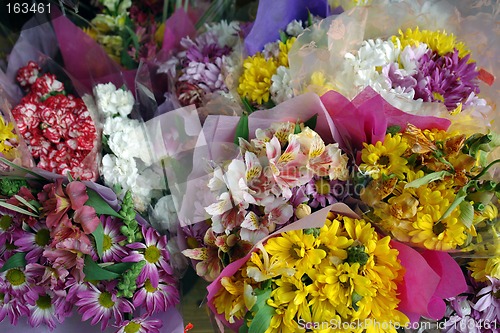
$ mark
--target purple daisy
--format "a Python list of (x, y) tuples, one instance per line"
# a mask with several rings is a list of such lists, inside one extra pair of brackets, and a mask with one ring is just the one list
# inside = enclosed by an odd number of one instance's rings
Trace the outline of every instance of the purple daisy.
[(45, 226), (38, 222), (32, 228), (33, 232), (22, 230), (17, 230), (14, 234), (14, 245), (17, 246), (17, 250), (21, 252), (25, 252), (26, 256), (25, 258), (28, 263), (32, 263), (39, 262), (40, 258), (43, 264), (46, 260), (45, 258), (41, 258), (42, 254), (46, 247), (50, 242), (50, 232)]
[(151, 281), (147, 279), (143, 286), (134, 293), (133, 302), (134, 306), (139, 307), (143, 304), (148, 314), (164, 312), (170, 307), (176, 305), (179, 301), (179, 292), (177, 288), (177, 284), (174, 278), (163, 273), (160, 277), (160, 282), (156, 288), (152, 286)]
[(459, 104), (464, 102), (473, 94), (475, 95), (479, 93), (478, 81), (477, 79), (479, 72), (477, 71), (475, 62), (469, 62), (470, 54), (460, 59), (458, 55), (458, 50), (444, 56), (439, 56), (430, 51), (421, 57), (419, 64), (419, 69), (416, 75), (417, 83), (415, 87), (415, 99), (421, 98), (427, 102), (443, 102), (449, 110), (455, 109)]
[(500, 280), (489, 276), (487, 276), (488, 280), (487, 285), (478, 292), (477, 295), (478, 299), (473, 308), (481, 313), (481, 319), (487, 322), (500, 322)]
[(145, 260), (146, 263), (138, 277), (137, 284), (142, 284), (149, 280), (154, 288), (158, 287), (160, 277), (160, 273), (162, 270), (170, 275), (174, 272), (173, 271), (169, 263), (169, 254), (167, 248), (167, 241), (166, 236), (159, 235), (157, 231), (150, 227), (142, 226), (142, 233), (144, 237), (144, 242), (138, 242), (127, 245), (128, 247), (134, 250), (131, 254), (123, 259), (123, 262), (137, 262)]
[(24, 316), (28, 316), (30, 312), (26, 305), (23, 303), (22, 299), (17, 297), (13, 297), (6, 292), (0, 290), (0, 323), (8, 316), (12, 325), (17, 325), (19, 317)]
[[(91, 283), (88, 290), (79, 291), (77, 295), (79, 299), (75, 304), (78, 308), (78, 312), (82, 315), (82, 322), (91, 319), (91, 325), (94, 325), (101, 321), (101, 330), (104, 330), (108, 325), (109, 320), (113, 317), (114, 321), (114, 325), (121, 325), (124, 313), (132, 313), (134, 309), (133, 305), (126, 299), (117, 297), (115, 288), (105, 288), (105, 286), (100, 289)], [(108, 284), (109, 287), (112, 284)]]
[(25, 294), (29, 292), (36, 276), (33, 272), (22, 268), (12, 268), (0, 273), (0, 286), (3, 286), (8, 293), (15, 297), (22, 298)]
[(159, 333), (160, 329), (163, 325), (162, 321), (158, 319), (149, 319), (147, 314), (141, 317), (132, 319), (131, 321), (127, 320), (123, 322), (119, 329), (116, 333)]
[(330, 181), (325, 178), (321, 177), (315, 176), (306, 184), (305, 189), (305, 194), (313, 198), (309, 204), (312, 208), (325, 207), (330, 204), (338, 202), (344, 199), (348, 194), (348, 190), (346, 182), (335, 180)]
[(101, 223), (102, 221), (104, 231), (103, 258), (102, 257), (103, 262), (121, 262), (121, 259), (128, 255), (128, 250), (123, 246), (119, 244), (124, 241), (128, 238), (120, 232), (120, 224), (117, 223), (115, 218), (109, 216), (107, 217), (103, 215), (101, 218)]
[(55, 302), (55, 298), (47, 293), (43, 287), (34, 287), (25, 295), (25, 299), (28, 305), (27, 305), (30, 312), (28, 322), (33, 327), (38, 327), (42, 324), (47, 325), (51, 331), (56, 327), (57, 322), (61, 323), (67, 315), (59, 315), (56, 310)]

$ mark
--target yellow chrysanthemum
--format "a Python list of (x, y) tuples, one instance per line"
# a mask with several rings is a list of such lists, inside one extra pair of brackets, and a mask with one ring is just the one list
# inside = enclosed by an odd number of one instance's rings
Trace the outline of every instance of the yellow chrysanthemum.
[(486, 276), (490, 276), (497, 279), (500, 279), (500, 256), (496, 256), (491, 258), (485, 259), (487, 258), (479, 258), (472, 260), (469, 264), (469, 269), (471, 270), (472, 274), (471, 274), (474, 279), (481, 282), (486, 282), (487, 280)]
[(456, 48), (459, 52), (459, 57), (462, 58), (468, 54), (470, 54), (470, 50), (468, 50), (463, 42), (457, 42), (456, 37), (452, 34), (448, 34), (444, 31), (440, 31), (420, 30), (418, 27), (413, 30), (409, 28), (404, 32), (399, 29), (399, 37), (395, 36), (392, 37), (392, 41), (396, 44), (398, 38), (402, 49), (409, 45), (412, 46), (417, 46), (421, 43), (426, 43), (428, 47), (442, 56), (454, 51)]
[(323, 72), (317, 71), (316, 71), (311, 74), (310, 83), (306, 88), (304, 92), (313, 92), (320, 96), (331, 90), (335, 90), (335, 89), (334, 85), (330, 82), (328, 81)]
[(295, 319), (293, 315), (297, 312), (296, 307), (292, 304), (277, 304), (271, 299), (266, 303), (274, 308), (274, 312), (271, 318), (270, 324), (265, 333), (300, 333), (305, 332), (305, 329), (300, 326)]
[(271, 255), (278, 258), (278, 261), (285, 263), (296, 269), (296, 276), (300, 277), (306, 272), (312, 269), (313, 265), (319, 265), (326, 256), (326, 252), (322, 249), (319, 248), (320, 243), (313, 234), (307, 234), (302, 230), (295, 230), (293, 231), (286, 232), (279, 236), (269, 239), (265, 246), (266, 251)]
[(15, 145), (17, 141), (17, 136), (14, 132), (14, 124), (12, 123), (6, 122), (4, 118), (0, 115), (0, 153), (4, 155), (8, 159), (13, 159), (17, 152)]
[(411, 242), (422, 245), (428, 249), (445, 251), (455, 249), (464, 244), (467, 238), (466, 227), (459, 219), (460, 213), (460, 208), (455, 208), (446, 218), (442, 218), (444, 214), (455, 198), (455, 193), (452, 182), (442, 182), (435, 182), (427, 185), (423, 185), (415, 189), (406, 189), (403, 191), (409, 191), (418, 200), (419, 204), (418, 212), (411, 226), (414, 230), (409, 231), (408, 234), (411, 238)]
[(273, 290), (271, 294), (274, 304), (279, 305), (285, 304), (290, 305), (287, 310), (288, 312), (287, 317), (294, 318), (296, 317), (301, 318), (306, 321), (311, 321), (311, 313), (308, 304), (308, 289), (302, 280), (294, 276), (292, 277), (283, 276), (283, 277), (275, 280), (277, 288)]
[(262, 104), (269, 101), (270, 93), (270, 87), (272, 83), (271, 78), (276, 73), (278, 65), (276, 61), (272, 59), (266, 60), (262, 54), (259, 53), (244, 60), (243, 67), (243, 73), (239, 80), (238, 92), (242, 97), (246, 97), (252, 102)]
[(377, 179), (383, 175), (388, 176), (395, 175), (400, 179), (405, 179), (404, 173), (408, 172), (407, 161), (406, 159), (402, 157), (408, 147), (406, 140), (399, 134), (392, 136), (391, 134), (387, 134), (383, 143), (378, 140), (375, 145), (364, 143), (364, 147), (361, 158), (363, 162), (360, 166), (360, 170), (369, 174), (373, 179)]
[(284, 43), (280, 41), (279, 44), (278, 64), (281, 66), (289, 67), (288, 54), (291, 48), (296, 40), (296, 36), (291, 38), (287, 39), (288, 40)]
[(218, 312), (225, 315), (226, 320), (230, 323), (234, 323), (235, 321), (243, 318), (251, 305), (252, 300), (249, 300), (248, 290), (253, 290), (248, 279), (238, 273), (232, 276), (222, 278), (221, 281), (222, 288), (219, 289), (214, 299), (214, 305)]

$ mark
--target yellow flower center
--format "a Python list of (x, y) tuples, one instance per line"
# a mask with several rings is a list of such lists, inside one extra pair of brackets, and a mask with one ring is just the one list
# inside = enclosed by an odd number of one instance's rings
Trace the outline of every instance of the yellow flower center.
[(35, 242), (37, 245), (42, 247), (50, 243), (50, 233), (48, 229), (42, 229), (38, 231), (35, 236)]
[(432, 95), (433, 95), (433, 99), (437, 101), (439, 101), (443, 103), (444, 103), (445, 99), (444, 101), (444, 96), (441, 94), (437, 92), (433, 92)]
[(126, 333), (136, 333), (140, 331), (141, 325), (138, 323), (131, 321), (125, 326), (124, 331)]
[(42, 296), (39, 296), (38, 300), (36, 302), (37, 307), (43, 310), (51, 308), (52, 305), (50, 296), (46, 295)]
[(188, 237), (187, 239), (187, 243), (188, 249), (192, 249), (197, 248), (200, 246), (199, 242), (193, 237)]
[(105, 252), (110, 249), (111, 249), (112, 245), (112, 240), (110, 236), (105, 234), (103, 238), (103, 251)]
[(321, 178), (315, 182), (316, 192), (322, 195), (326, 195), (329, 194), (331, 190), (329, 182), (325, 180), (322, 178)]
[(24, 273), (19, 269), (15, 268), (17, 269), (11, 269), (7, 272), (6, 277), (6, 278), (12, 286), (18, 286), (24, 284), (26, 281), (26, 277)]
[(149, 293), (153, 293), (158, 290), (156, 289), (158, 288), (154, 288), (151, 283), (149, 279), (147, 279), (144, 286), (145, 290)]
[(99, 297), (98, 300), (99, 304), (105, 308), (111, 308), (113, 307), (115, 303), (112, 299), (112, 295), (108, 292), (102, 292)]
[(11, 226), (12, 222), (12, 217), (8, 215), (3, 215), (0, 219), (0, 229), (5, 230), (6, 230)]
[(433, 227), (432, 230), (435, 235), (438, 235), (445, 231), (446, 229), (445, 225), (441, 222), (437, 222)]
[(390, 158), (386, 155), (381, 155), (378, 160), (378, 163), (383, 166), (386, 167), (390, 164)]
[(147, 248), (146, 248), (144, 256), (146, 260), (150, 263), (154, 263), (153, 264), (158, 262), (161, 256), (161, 252), (160, 251), (156, 246), (152, 245)]

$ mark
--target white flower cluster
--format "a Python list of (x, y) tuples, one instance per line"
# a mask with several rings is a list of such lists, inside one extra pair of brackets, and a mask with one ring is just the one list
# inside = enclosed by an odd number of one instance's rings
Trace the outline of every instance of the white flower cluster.
[(235, 21), (228, 22), (224, 20), (217, 23), (206, 24), (207, 32), (213, 32), (216, 37), (217, 35), (217, 41), (220, 47), (228, 46), (232, 48), (236, 46), (236, 45), (240, 40), (239, 36), (240, 28), (239, 23)]
[(131, 191), (136, 209), (140, 211), (145, 211), (150, 203), (153, 192), (161, 183), (161, 177), (149, 167), (153, 161), (148, 148), (147, 139), (141, 123), (137, 120), (128, 118), (134, 106), (134, 98), (130, 92), (122, 89), (118, 89), (111, 83), (97, 85), (94, 89), (94, 93), (98, 109), (105, 118), (104, 122), (103, 133), (106, 137), (108, 146), (112, 153), (103, 157), (100, 171), (106, 185), (112, 187), (119, 186), (123, 192)]

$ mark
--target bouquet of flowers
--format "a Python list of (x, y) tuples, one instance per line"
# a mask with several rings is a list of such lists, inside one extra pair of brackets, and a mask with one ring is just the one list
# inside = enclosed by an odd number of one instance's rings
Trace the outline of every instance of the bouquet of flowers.
[(158, 72), (169, 74), (169, 78), (174, 82), (170, 82), (174, 87), (175, 94), (180, 105), (185, 106), (193, 104), (200, 106), (205, 99), (205, 95), (209, 95), (213, 93), (227, 93), (228, 89), (225, 83), (225, 77), (223, 71), (227, 63), (232, 61), (229, 56), (240, 40), (240, 26), (238, 22), (232, 22), (220, 21), (222, 22), (206, 24), (205, 30), (192, 39), (188, 35), (180, 40), (180, 50), (165, 62), (160, 64)]
[[(438, 298), (465, 290), (465, 279), (455, 279), (457, 289), (444, 291), (437, 285), (452, 278), (451, 272), (460, 273), (458, 265), (448, 256), (437, 253), (419, 253), (378, 234), (370, 223), (356, 217), (345, 205), (335, 204), (306, 218), (295, 225), (291, 225), (258, 244), (250, 254), (226, 268), (221, 275), (209, 288), (209, 305), (223, 323), (240, 332), (316, 332), (343, 331), (370, 331), (395, 332), (400, 328), (411, 328), (419, 314), (438, 317), (444, 315), (444, 308), (431, 310), (428, 303), (445, 304)], [(420, 295), (434, 295), (430, 298), (424, 297), (421, 308), (406, 299), (411, 295), (410, 286), (418, 285)], [(431, 268), (432, 260), (446, 268), (439, 277)], [(427, 272), (432, 282), (417, 274)]]
[(465, 135), (459, 132), (430, 129), (422, 130), (409, 123), (403, 132), (388, 133), (383, 140), (372, 143), (365, 143), (361, 153), (361, 161), (359, 169), (368, 184), (361, 194), (361, 199), (371, 207), (373, 215), (379, 225), (399, 240), (432, 249), (447, 251), (453, 250), (472, 251), (477, 246), (495, 246), (498, 241), (498, 233), (495, 226), (498, 222), (495, 204), (493, 200), (500, 188), (488, 172), (499, 160), (487, 164), (487, 154), (500, 144), (497, 133)]
[(100, 172), (106, 185), (114, 188), (119, 196), (130, 190), (136, 209), (141, 212), (145, 212), (153, 197), (159, 196), (153, 192), (162, 189), (162, 173), (149, 167), (153, 164), (153, 154), (148, 146), (149, 142), (141, 121), (129, 117), (134, 107), (135, 100), (131, 92), (124, 89), (118, 89), (111, 83), (99, 84), (94, 87), (94, 92), (98, 113), (104, 117), (103, 134), (104, 155)]
[(312, 90), (322, 94), (328, 90), (336, 90), (351, 99), (368, 86), (378, 92), (393, 105), (407, 112), (426, 112), (442, 116), (463, 111), (488, 114), (491, 120), (491, 109), (497, 102), (492, 88), (497, 62), (488, 53), (495, 52), (492, 47), (484, 47), (480, 40), (495, 44), (498, 34), (491, 34), (490, 24), (494, 24), (493, 18), (484, 12), (479, 20), (479, 15), (462, 17), (454, 6), (444, 1), (399, 2), (388, 5), (386, 1), (372, 1), (372, 5), (356, 7), (337, 16), (332, 16), (303, 33), (289, 53), (290, 70), (293, 86), (297, 91)]
[[(243, 53), (243, 60), (229, 65), (228, 70), (232, 84), (229, 88), (248, 104), (257, 109), (266, 109), (293, 97), (295, 94), (292, 88), (288, 57), (289, 52), (297, 37), (306, 29), (331, 13), (327, 1), (285, 1), (279, 0), (269, 4), (260, 1), (256, 19), (252, 28), (245, 39), (246, 52)], [(273, 13), (282, 12), (279, 18)]]
[[(196, 266), (198, 274), (209, 281), (214, 280), (220, 273), (223, 267), (247, 254), (253, 245), (274, 231), (308, 215), (313, 211), (340, 200), (347, 194), (344, 181), (348, 178), (347, 157), (335, 143), (326, 144), (318, 133), (313, 129), (316, 116), (308, 121), (302, 122), (284, 121), (273, 123), (267, 128), (256, 128), (254, 139), (240, 137), (238, 146), (239, 152), (238, 157), (227, 160), (219, 160), (215, 156), (211, 163), (213, 171), (207, 184), (211, 192), (208, 197), (215, 199), (204, 207), (210, 221), (210, 228), (203, 228), (196, 225), (187, 227), (185, 231), (188, 236), (201, 241), (196, 248), (184, 250), (186, 256), (199, 261)], [(286, 111), (286, 104), (280, 111)], [(255, 113), (255, 120), (260, 116)]]
[[(46, 325), (52, 330), (75, 312), (79, 312), (82, 321), (89, 321), (93, 325), (100, 324), (101, 331), (112, 326), (119, 332), (160, 332), (162, 320), (150, 316), (165, 312), (179, 302), (178, 281), (173, 275), (165, 236), (161, 236), (136, 214), (129, 192), (120, 203), (111, 190), (94, 183), (62, 178), (51, 174), (46, 177), (25, 169), (20, 169), (29, 173), (28, 177), (20, 177), (15, 173), (2, 174), (0, 207), (1, 211), (0, 286), (2, 320), (8, 317), (12, 325), (16, 325), (25, 316), (32, 327)], [(6, 160), (2, 161), (10, 166), (19, 168)]]
[(63, 175), (69, 173), (74, 177), (86, 180), (96, 179), (97, 173), (96, 155), (99, 144), (98, 134), (93, 117), (82, 99), (66, 92), (64, 84), (56, 78), (55, 74), (47, 73), (42, 74), (40, 66), (31, 60), (27, 65), (19, 69), (16, 81), (28, 92), (12, 110), (12, 115), (20, 134), (28, 146), (30, 152), (36, 162), (36, 167)]

